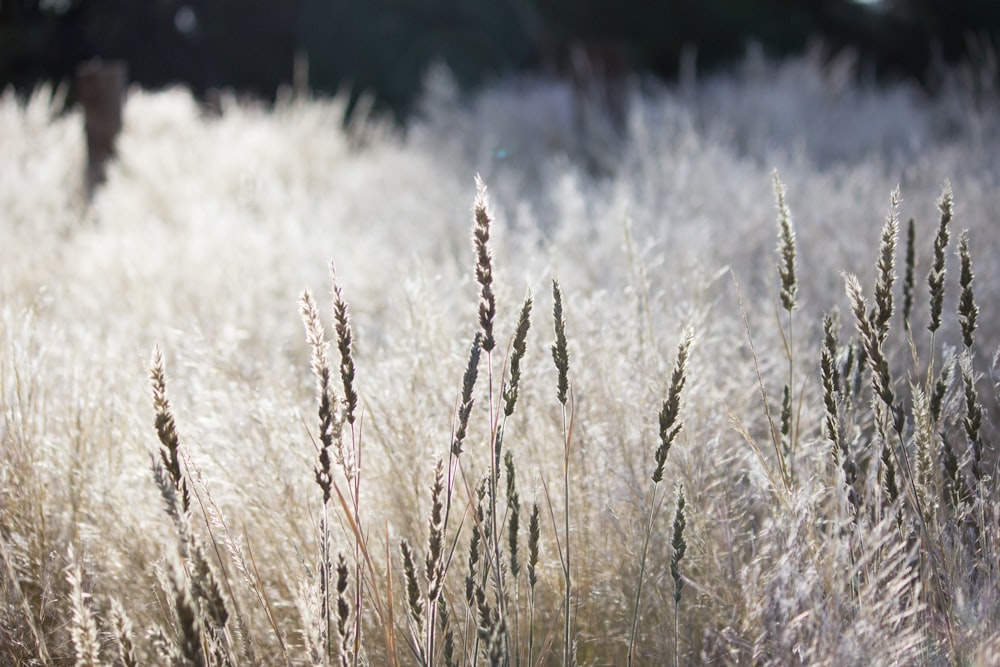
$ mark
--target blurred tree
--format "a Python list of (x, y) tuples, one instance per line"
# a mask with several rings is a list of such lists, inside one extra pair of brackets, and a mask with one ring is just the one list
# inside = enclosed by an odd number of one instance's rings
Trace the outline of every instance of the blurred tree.
[(21, 87), (31, 86), (40, 79), (53, 78), (65, 78), (71, 69), (66, 65), (71, 59), (61, 34), (71, 7), (53, 3), (0, 1), (0, 82)]
[(433, 61), (447, 63), (462, 86), (472, 86), (508, 71), (545, 68), (567, 74), (570, 54), (608, 52), (616, 62), (668, 76), (677, 74), (685, 48), (694, 47), (699, 68), (708, 69), (740, 59), (748, 42), (758, 42), (773, 57), (801, 51), (809, 40), (819, 37), (833, 49), (853, 47), (881, 73), (926, 78), (936, 58), (950, 63), (969, 54), (971, 34), (980, 48), (1000, 45), (1000, 0), (569, 0), (0, 0), (0, 83), (27, 87), (42, 79), (68, 79), (78, 62), (97, 56), (127, 60), (133, 80), (149, 87), (184, 81), (199, 93), (222, 85), (270, 98), (291, 77), (296, 50), (308, 54), (311, 86), (329, 92), (343, 87), (373, 92), (381, 104), (403, 117), (419, 90), (424, 72)]
[(331, 90), (346, 87), (355, 91), (376, 91), (381, 102), (395, 113), (404, 115), (420, 89), (424, 73), (431, 64), (438, 62), (447, 64), (462, 87), (473, 86), (501, 73), (521, 68), (530, 63), (532, 45), (518, 0), (427, 0), (420, 2), (401, 0), (303, 0), (298, 26), (298, 42), (309, 58), (311, 84), (318, 89)]
[(21, 2), (0, 1), (0, 82), (24, 86), (42, 78), (67, 79), (79, 62), (96, 57), (126, 60), (132, 79), (146, 86), (158, 87), (174, 83), (185, 83), (199, 93), (213, 87), (229, 86), (261, 96), (273, 96), (278, 86), (291, 80), (293, 55), (295, 47), (295, 21), (299, 12), (298, 0), (25, 0)]
[(882, 20), (879, 31), (870, 37), (880, 50), (880, 57), (903, 71), (926, 75), (937, 59), (941, 63), (954, 63), (969, 56), (971, 51), (983, 48), (995, 50), (1000, 46), (1000, 3), (995, 0), (881, 0), (878, 7)]

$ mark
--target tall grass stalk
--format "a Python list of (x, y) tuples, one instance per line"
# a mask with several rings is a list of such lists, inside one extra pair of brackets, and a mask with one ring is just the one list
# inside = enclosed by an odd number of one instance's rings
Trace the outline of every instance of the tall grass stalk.
[[(348, 305), (343, 296), (334, 265), (331, 261), (329, 268), (335, 329), (340, 360), (339, 368), (343, 394), (343, 420), (347, 422), (350, 430), (350, 445), (346, 455), (342, 452), (339, 457), (350, 487), (354, 524), (361, 526), (360, 500), (363, 465), (362, 456), (362, 419), (357, 415), (358, 395), (355, 385), (354, 340)], [(363, 639), (363, 585), (364, 581), (360, 540), (356, 537), (354, 541), (354, 601), (355, 619), (353, 635), (354, 644), (352, 654), (354, 667), (358, 667)], [(338, 437), (337, 446), (343, 451), (343, 442)]]
[(940, 215), (939, 222), (933, 245), (933, 261), (927, 277), (928, 288), (930, 297), (930, 320), (927, 328), (931, 335), (930, 339), (926, 375), (926, 391), (930, 393), (935, 371), (936, 337), (940, 327), (945, 293), (946, 253), (950, 237), (950, 224), (953, 218), (954, 196), (950, 181), (946, 179), (943, 185), (941, 194), (937, 202)]
[(781, 417), (781, 441), (785, 452), (789, 475), (794, 477), (794, 457), (797, 441), (793, 423), (792, 411), (794, 383), (794, 345), (793, 312), (797, 307), (798, 283), (796, 273), (796, 240), (790, 211), (786, 201), (786, 188), (775, 168), (772, 176), (775, 201), (777, 210), (778, 242), (777, 250), (780, 258), (778, 265), (780, 285), (779, 295), (782, 308), (786, 311), (787, 321), (787, 335), (782, 331), (785, 341), (785, 351), (788, 362), (787, 384), (783, 387)]
[(494, 405), (493, 351), (497, 345), (493, 330), (496, 311), (496, 300), (493, 285), (493, 260), (490, 245), (492, 219), (489, 214), (485, 183), (477, 174), (476, 181), (477, 193), (473, 208), (474, 218), (473, 243), (476, 257), (475, 272), (477, 281), (480, 287), (479, 320), (482, 333), (481, 346), (487, 357), (487, 371), (490, 447), (488, 540), (486, 540), (492, 563), (490, 568), (494, 581), (494, 588), (497, 598), (497, 610), (501, 620), (506, 619), (506, 605), (503, 593), (504, 588), (500, 533), (498, 522), (498, 487), (500, 471), (499, 405)]
[(319, 547), (320, 555), (318, 567), (319, 572), (322, 660), (324, 665), (328, 664), (333, 646), (332, 641), (333, 620), (330, 607), (331, 590), (330, 585), (333, 563), (331, 555), (330, 514), (329, 509), (333, 486), (332, 456), (335, 445), (339, 444), (341, 435), (341, 421), (335, 409), (337, 400), (331, 381), (331, 371), (327, 355), (328, 346), (316, 303), (311, 293), (305, 290), (300, 298), (300, 310), (312, 355), (311, 360), (312, 371), (316, 378), (316, 392), (318, 404), (319, 434), (318, 456), (314, 471), (315, 480), (321, 490), (322, 498), (320, 524)]
[(686, 525), (685, 506), (685, 499), (682, 485), (678, 485), (676, 508), (672, 528), (670, 570), (674, 585), (673, 599), (674, 603), (673, 644), (673, 667), (678, 667), (680, 663), (679, 656), (680, 652), (678, 637), (679, 615), (679, 607), (683, 585), (683, 580), (680, 570), (680, 563), (686, 552), (687, 544), (683, 534)]
[(533, 661), (534, 651), (535, 609), (535, 592), (537, 581), (537, 569), (539, 554), (540, 529), (539, 522), (539, 505), (534, 502), (529, 519), (528, 540), (529, 557), (526, 565), (529, 589), (528, 616), (528, 641), (526, 659), (528, 665), (536, 664)]
[(659, 424), (658, 435), (659, 443), (654, 455), (655, 467), (651, 476), (652, 484), (642, 550), (640, 560), (639, 574), (632, 614), (632, 620), (628, 643), (627, 664), (631, 666), (634, 662), (635, 638), (639, 621), (641, 597), (647, 557), (656, 511), (660, 504), (657, 498), (658, 487), (662, 480), (667, 455), (677, 436), (683, 428), (683, 422), (679, 420), (680, 399), (686, 380), (686, 373), (685, 369), (690, 347), (693, 340), (693, 332), (688, 330), (678, 348), (667, 397), (663, 402), (658, 417)]
[(557, 371), (557, 397), (562, 409), (564, 514), (564, 531), (565, 547), (561, 554), (564, 584), (564, 627), (563, 666), (567, 667), (573, 663), (572, 612), (571, 544), (570, 531), (570, 487), (569, 480), (570, 446), (572, 430), (572, 401), (568, 376), (569, 366), (569, 354), (565, 331), (565, 321), (563, 315), (562, 294), (557, 280), (552, 281), (553, 298), (553, 313), (555, 340), (551, 348), (552, 355)]

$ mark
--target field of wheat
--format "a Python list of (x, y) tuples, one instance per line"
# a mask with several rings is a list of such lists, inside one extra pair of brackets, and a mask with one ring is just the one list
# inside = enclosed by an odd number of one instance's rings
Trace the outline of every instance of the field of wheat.
[(288, 98), (268, 106), (224, 98), (221, 115), (207, 114), (182, 90), (130, 92), (117, 157), (89, 205), (83, 193), (83, 120), (52, 88), (0, 100), (0, 663), (7, 665), (988, 665), (1000, 663), (1000, 494), (996, 488), (1000, 258), (1000, 94), (972, 69), (943, 73), (942, 93), (932, 99), (910, 87), (861, 84), (849, 57), (769, 63), (751, 56), (737, 72), (666, 88), (633, 82), (624, 127), (558, 80), (503, 80), (469, 98), (456, 92), (445, 72), (432, 72), (419, 113), (404, 131), (372, 116), (343, 125), (344, 99)]

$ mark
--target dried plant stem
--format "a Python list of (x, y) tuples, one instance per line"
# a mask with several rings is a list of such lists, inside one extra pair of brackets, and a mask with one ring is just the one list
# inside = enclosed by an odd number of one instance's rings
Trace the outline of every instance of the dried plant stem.
[(540, 532), (539, 523), (539, 505), (534, 502), (529, 519), (529, 535), (528, 540), (529, 556), (527, 564), (527, 569), (529, 589), (529, 620), (528, 637), (527, 664), (531, 666), (534, 646), (535, 588), (537, 582), (536, 569), (538, 561), (538, 552)]
[(651, 539), (652, 527), (658, 504), (656, 497), (659, 483), (653, 482), (650, 494), (649, 508), (640, 560), (640, 566), (637, 586), (633, 609), (632, 620), (628, 643), (627, 656), (627, 665), (632, 666), (634, 662), (635, 636), (637, 632), (642, 588), (644, 580), (649, 544)]
[(563, 435), (564, 443), (564, 464), (563, 469), (564, 515), (565, 553), (564, 569), (565, 607), (564, 663), (567, 667), (572, 664), (572, 605), (571, 550), (570, 521), (570, 494), (569, 475), (571, 420), (567, 419), (567, 408), (564, 403), (562, 410)]
[(349, 528), (361, 550), (361, 559), (365, 567), (364, 574), (371, 590), (371, 594), (368, 599), (372, 602), (372, 608), (378, 619), (378, 625), (383, 631), (387, 653), (394, 666), (398, 663), (395, 646), (394, 627), (391, 623), (392, 616), (391, 599), (383, 600), (377, 584), (381, 577), (376, 570), (375, 566), (360, 524), (356, 523), (348, 502), (338, 484), (334, 482), (332, 486), (342, 510), (342, 514), (349, 524)]
[(930, 301), (930, 321), (927, 327), (931, 334), (925, 391), (930, 395), (934, 375), (937, 331), (940, 327), (945, 293), (946, 253), (950, 238), (950, 224), (953, 217), (954, 197), (950, 181), (946, 179), (942, 189), (942, 193), (937, 202), (940, 215), (939, 223), (933, 246), (934, 258), (927, 279)]
[[(787, 492), (791, 490), (791, 482), (786, 461), (780, 443), (780, 435), (774, 421), (770, 408), (766, 389), (761, 372), (759, 360), (753, 340), (748, 317), (743, 302), (742, 291), (736, 278), (733, 274), (732, 278), (737, 294), (737, 298), (742, 319), (755, 370), (761, 401), (769, 428), (778, 466), (778, 472), (783, 489)], [(739, 428), (753, 449), (768, 471), (771, 467), (767, 465), (762, 453), (744, 427)]]
[(673, 667), (679, 667), (679, 645), (678, 641), (679, 607), (683, 582), (679, 567), (680, 563), (686, 551), (687, 546), (684, 537), (684, 529), (686, 525), (685, 508), (685, 500), (682, 484), (677, 490), (677, 503), (672, 528), (672, 538), (671, 542), (672, 550), (670, 565), (671, 575), (674, 581), (674, 603), (673, 644), (674, 648), (673, 657)]
[(3, 560), (8, 580), (7, 585), (11, 586), (15, 592), (23, 612), (25, 620), (30, 630), (38, 651), (37, 656), (44, 667), (49, 667), (52, 663), (45, 641), (36, 621), (35, 615), (31, 608), (29, 600), (21, 585), (21, 579), (15, 569), (14, 564), (8, 551), (6, 539), (0, 538), (0, 556)]
[[(487, 358), (487, 376), (490, 431), (489, 512), (488, 534), (485, 541), (492, 564), (490, 569), (498, 602), (496, 612), (500, 616), (496, 627), (503, 628), (507, 614), (503, 578), (504, 571), (501, 565), (500, 539), (497, 517), (497, 501), (500, 460), (499, 405), (494, 399), (493, 354), (496, 344), (494, 333), (494, 324), (496, 309), (496, 301), (493, 283), (493, 261), (490, 244), (492, 219), (489, 214), (485, 182), (477, 175), (476, 179), (477, 193), (473, 207), (474, 226), (473, 231), (473, 248), (476, 256), (475, 275), (480, 288), (479, 319), (482, 335), (481, 344)], [(503, 632), (506, 649), (507, 636)]]
[[(354, 599), (355, 621), (354, 633), (353, 662), (354, 667), (358, 667), (363, 641), (363, 619), (362, 615), (363, 603), (363, 590), (364, 575), (362, 566), (361, 545), (363, 531), (359, 531), (355, 538), (353, 547), (354, 551), (355, 583)], [(352, 439), (356, 454), (357, 468), (353, 478), (352, 508), (354, 515), (354, 522), (359, 528), (362, 524), (360, 513), (360, 487), (362, 464), (362, 452), (360, 434), (360, 425), (358, 429), (359, 434), (355, 440), (354, 432), (355, 426), (351, 423)]]
[[(348, 305), (343, 297), (342, 289), (337, 280), (335, 268), (332, 261), (329, 268), (333, 298), (333, 310), (340, 361), (339, 369), (342, 383), (344, 413), (343, 418), (350, 428), (350, 448), (347, 459), (341, 455), (349, 485), (355, 524), (361, 526), (360, 507), (360, 491), (362, 471), (362, 420), (356, 416), (358, 396), (355, 384), (354, 341)], [(360, 546), (356, 538), (353, 544), (355, 576), (354, 605), (355, 613), (353, 657), (353, 667), (358, 667), (363, 639), (363, 618), (360, 611), (363, 607), (363, 572)]]
[(487, 351), (487, 370), (488, 400), (491, 438), (490, 442), (489, 523), (489, 536), (488, 541), (492, 563), (491, 570), (494, 581), (494, 585), (497, 596), (497, 612), (503, 621), (506, 617), (506, 598), (503, 578), (504, 572), (502, 565), (501, 544), (497, 512), (499, 489), (500, 461), (498, 460), (500, 443), (498, 430), (499, 422), (497, 411), (499, 406), (494, 407), (494, 388), (492, 351)]
[(640, 568), (627, 651), (627, 664), (631, 666), (634, 658), (634, 644), (638, 623), (639, 609), (649, 543), (651, 538), (653, 522), (659, 507), (656, 496), (659, 483), (662, 482), (667, 455), (673, 443), (683, 427), (683, 423), (679, 418), (681, 395), (686, 382), (686, 365), (693, 338), (693, 331), (689, 329), (685, 334), (678, 348), (669, 388), (658, 415), (658, 436), (659, 442), (654, 454), (655, 467), (651, 477), (653, 484), (650, 495), (649, 508), (640, 563)]
[(553, 318), (556, 339), (552, 346), (552, 355), (558, 372), (557, 397), (561, 405), (563, 448), (564, 529), (565, 551), (561, 560), (563, 569), (565, 604), (563, 666), (567, 667), (572, 664), (572, 595), (570, 521), (570, 490), (569, 479), (570, 449), (572, 426), (572, 413), (568, 409), (573, 403), (568, 380), (569, 357), (562, 303), (562, 295), (558, 282), (553, 280)]
[(780, 292), (781, 307), (787, 312), (787, 332), (778, 328), (785, 341), (785, 350), (788, 361), (787, 383), (783, 393), (781, 421), (781, 431), (782, 445), (788, 458), (789, 475), (792, 474), (792, 458), (796, 445), (796, 435), (793, 430), (791, 411), (792, 400), (791, 393), (794, 387), (794, 346), (793, 311), (797, 308), (796, 239), (790, 211), (786, 202), (786, 189), (779, 176), (778, 171), (774, 170), (772, 178), (777, 211), (778, 241)]

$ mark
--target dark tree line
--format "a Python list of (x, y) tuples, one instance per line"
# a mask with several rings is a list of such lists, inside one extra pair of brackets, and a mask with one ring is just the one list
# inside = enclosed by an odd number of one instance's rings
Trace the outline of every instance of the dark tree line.
[(213, 88), (227, 87), (267, 98), (291, 80), (295, 53), (308, 54), (311, 86), (329, 92), (345, 86), (372, 91), (383, 105), (403, 115), (418, 91), (424, 70), (433, 61), (447, 62), (461, 84), (469, 86), (504, 72), (562, 67), (575, 46), (611, 45), (626, 68), (650, 71), (668, 78), (677, 74), (683, 51), (695, 47), (700, 69), (724, 65), (743, 55), (747, 42), (758, 42), (773, 56), (799, 52), (810, 39), (820, 38), (834, 49), (851, 46), (882, 77), (912, 77), (926, 83), (933, 64), (959, 61), (968, 55), (970, 44), (1000, 46), (1000, 3), (995, 0), (882, 0), (872, 3), (843, 0), (0, 0), (0, 84), (26, 89), (43, 80), (68, 80), (79, 63), (95, 56), (127, 60), (131, 79), (151, 88), (182, 81), (200, 95)]

